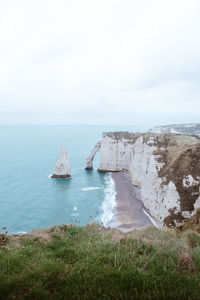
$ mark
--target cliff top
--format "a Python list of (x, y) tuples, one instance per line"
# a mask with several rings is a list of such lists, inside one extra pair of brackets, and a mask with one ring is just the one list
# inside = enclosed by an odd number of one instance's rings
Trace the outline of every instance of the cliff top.
[(145, 132), (146, 133), (136, 132), (136, 133), (125, 131), (120, 131), (118, 132), (104, 132), (102, 136), (102, 138), (107, 137), (118, 140), (124, 139), (129, 141), (130, 143), (134, 143), (137, 139), (138, 138), (142, 136), (144, 142), (148, 142), (148, 141), (153, 139), (155, 144), (162, 143), (166, 144), (166, 141), (171, 144), (187, 144), (196, 143), (200, 142), (200, 139), (196, 136), (184, 134), (165, 133), (161, 133)]
[(126, 131), (121, 131), (117, 132), (104, 132), (102, 136), (105, 137), (107, 137), (112, 138), (117, 140), (124, 139), (129, 140), (131, 142), (133, 140), (135, 141), (136, 138), (140, 136), (141, 136), (142, 133), (134, 133)]

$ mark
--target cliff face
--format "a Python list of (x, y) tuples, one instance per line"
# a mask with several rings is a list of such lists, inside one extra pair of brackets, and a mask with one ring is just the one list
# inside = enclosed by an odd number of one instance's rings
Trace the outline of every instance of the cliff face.
[(174, 226), (182, 223), (184, 219), (193, 215), (200, 206), (200, 140), (192, 136), (182, 135), (146, 133), (144, 134), (139, 133), (133, 134), (125, 132), (119, 132), (115, 133), (104, 133), (99, 147), (100, 155), (99, 171), (119, 171), (128, 170), (134, 185), (141, 186), (141, 197), (145, 207), (156, 221), (161, 225)]
[(117, 133), (107, 133), (109, 134), (104, 133), (102, 138), (100, 154), (99, 171), (120, 171), (127, 170), (129, 166), (130, 155), (131, 147), (130, 148), (131, 140), (131, 136), (127, 135), (127, 133), (123, 133), (123, 131), (121, 134), (116, 132)]

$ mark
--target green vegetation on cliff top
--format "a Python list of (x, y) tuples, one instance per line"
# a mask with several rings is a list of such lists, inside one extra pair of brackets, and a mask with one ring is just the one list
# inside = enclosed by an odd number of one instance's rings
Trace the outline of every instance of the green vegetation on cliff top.
[(29, 234), (20, 236), (0, 234), (0, 299), (122, 299), (200, 299), (200, 235), (196, 232), (189, 230), (183, 232), (176, 230), (161, 230), (151, 227), (140, 230), (135, 230), (129, 233), (125, 234), (117, 230), (105, 229), (94, 223), (84, 227), (68, 226), (64, 225), (50, 228), (36, 230)]

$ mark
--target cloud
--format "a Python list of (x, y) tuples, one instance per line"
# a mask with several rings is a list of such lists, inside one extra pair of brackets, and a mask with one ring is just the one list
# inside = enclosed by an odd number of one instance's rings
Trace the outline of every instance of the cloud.
[(200, 72), (200, 40), (198, 39), (200, 23), (198, 14), (200, 7), (199, 1), (195, 0), (188, 1), (184, 0), (153, 1), (113, 0), (76, 0), (72, 1), (56, 0), (23, 0), (15, 1), (9, 0), (0, 4), (0, 117), (2, 123), (8, 122), (25, 123), (76, 123), (121, 124), (138, 122), (157, 123), (164, 123), (180, 121), (189, 122), (198, 120), (197, 112), (200, 107), (200, 90), (199, 86)]

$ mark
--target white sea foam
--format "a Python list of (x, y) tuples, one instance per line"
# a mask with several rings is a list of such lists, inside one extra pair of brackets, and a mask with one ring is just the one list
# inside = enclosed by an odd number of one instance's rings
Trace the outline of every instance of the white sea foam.
[(77, 206), (74, 206), (73, 210), (76, 211), (78, 209)]
[(72, 213), (71, 216), (73, 217), (77, 217), (81, 215), (78, 213)]
[(101, 220), (104, 226), (107, 227), (112, 227), (111, 223), (114, 215), (114, 209), (116, 205), (116, 198), (115, 183), (111, 175), (112, 174), (106, 174), (105, 177), (105, 185), (106, 183), (105, 191), (105, 195), (104, 200), (101, 207), (103, 212), (101, 216)]
[[(71, 175), (70, 177), (62, 178), (55, 178), (58, 179), (63, 179), (67, 180), (71, 179)], [(48, 178), (52, 178), (52, 175), (54, 174), (52, 174), (48, 176)]]
[(86, 191), (99, 190), (102, 188), (100, 187), (86, 187), (81, 189), (82, 191)]

